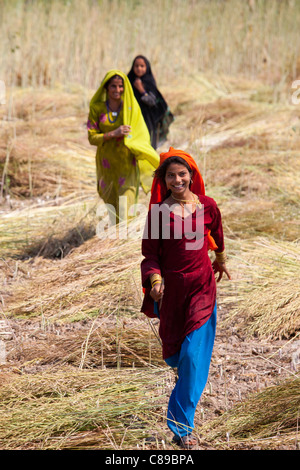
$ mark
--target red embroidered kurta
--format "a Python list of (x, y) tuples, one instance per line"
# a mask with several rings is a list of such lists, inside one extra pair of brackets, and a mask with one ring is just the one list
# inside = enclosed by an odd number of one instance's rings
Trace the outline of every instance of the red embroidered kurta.
[[(159, 333), (162, 341), (164, 360), (178, 351), (186, 335), (202, 326), (209, 318), (213, 311), (216, 299), (216, 283), (212, 266), (208, 253), (208, 234), (209, 230), (217, 245), (216, 252), (224, 252), (224, 242), (221, 215), (216, 203), (213, 199), (206, 196), (199, 195), (201, 207), (197, 207), (193, 214), (183, 218), (176, 214), (165, 204), (156, 205), (149, 211), (142, 243), (142, 253), (144, 258), (141, 264), (142, 285), (145, 289), (145, 295), (141, 311), (151, 318), (155, 318), (154, 307), (154, 302), (150, 294), (151, 287), (150, 276), (155, 273), (159, 273), (164, 279), (165, 290), (159, 311), (160, 321)], [(158, 206), (162, 213), (157, 217)]]

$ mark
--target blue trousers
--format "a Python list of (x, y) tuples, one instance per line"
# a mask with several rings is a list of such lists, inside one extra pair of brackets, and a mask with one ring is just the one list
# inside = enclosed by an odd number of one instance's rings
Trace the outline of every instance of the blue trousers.
[(215, 305), (214, 311), (209, 319), (203, 326), (187, 335), (179, 351), (174, 355), (164, 360), (170, 367), (177, 367), (178, 373), (178, 379), (169, 399), (167, 418), (168, 427), (178, 438), (191, 433), (194, 427), (194, 417), (197, 405), (207, 382), (215, 336), (217, 316), (217, 305)]

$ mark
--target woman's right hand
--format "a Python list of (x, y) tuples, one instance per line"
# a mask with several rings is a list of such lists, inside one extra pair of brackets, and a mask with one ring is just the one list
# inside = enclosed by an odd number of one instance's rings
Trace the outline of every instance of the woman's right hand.
[(144, 94), (146, 90), (145, 89), (143, 85), (142, 80), (140, 78), (136, 78), (134, 82), (134, 87), (142, 94)]
[(162, 299), (163, 295), (164, 287), (163, 283), (156, 283), (152, 288), (150, 292), (150, 296), (157, 302)]
[(121, 126), (117, 128), (114, 132), (114, 137), (116, 138), (126, 136), (130, 133), (131, 129), (131, 127), (127, 125), (121, 125)]

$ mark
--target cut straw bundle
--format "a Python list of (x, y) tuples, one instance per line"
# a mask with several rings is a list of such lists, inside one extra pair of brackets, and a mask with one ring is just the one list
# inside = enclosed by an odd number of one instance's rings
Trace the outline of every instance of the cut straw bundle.
[(234, 407), (219, 418), (202, 426), (199, 431), (205, 441), (214, 441), (214, 446), (224, 448), (248, 448), (278, 448), (288, 445), (297, 449), (299, 444), (298, 435), (300, 400), (299, 388), (300, 386), (300, 379), (297, 377), (286, 381), (277, 386), (270, 387), (259, 393), (253, 395), (242, 403)]
[(149, 370), (123, 370), (121, 374), (117, 370), (83, 371), (71, 369), (63, 369), (53, 373), (12, 377), (0, 387), (1, 408), (0, 419), (0, 449), (60, 449), (83, 448), (110, 449), (128, 449), (136, 447), (148, 434), (148, 430), (157, 428), (157, 422), (162, 418), (156, 411), (162, 401), (170, 381), (170, 372), (165, 369)]
[[(227, 99), (216, 101), (215, 103), (201, 106), (202, 110), (202, 131), (204, 135), (203, 141), (195, 141), (194, 144), (199, 146), (201, 150), (206, 151), (216, 148), (230, 148), (246, 146), (262, 148), (272, 148), (278, 150), (298, 150), (299, 146), (299, 118), (297, 110), (291, 106), (252, 102), (245, 102), (228, 98)], [(193, 109), (196, 111), (197, 107)]]
[(61, 197), (53, 199), (36, 201), (35, 204), (28, 205), (25, 203), (24, 207), (10, 211), (6, 211), (1, 215), (0, 224), (0, 234), (1, 240), (0, 255), (4, 257), (10, 257), (22, 259), (34, 256), (43, 256), (49, 258), (62, 258), (74, 247), (80, 245), (81, 243), (95, 234), (96, 226), (95, 212), (96, 212), (97, 199), (94, 194), (87, 192), (79, 194), (72, 193), (65, 197)]
[[(136, 313), (140, 310), (141, 298), (140, 263), (141, 259), (140, 246), (140, 238), (116, 239), (101, 239), (96, 236), (57, 263), (51, 264), (42, 262), (34, 266), (30, 266), (30, 260), (22, 265), (30, 267), (31, 276), (22, 283), (17, 286), (13, 284), (7, 287), (6, 308), (6, 313), (13, 316), (39, 319), (44, 318), (48, 321), (53, 322), (67, 321), (101, 315), (107, 315), (113, 312), (117, 314)], [(142, 227), (145, 219), (141, 217), (138, 227)], [(9, 291), (13, 291), (13, 297), (9, 296)]]
[(30, 368), (39, 368), (43, 366), (60, 365), (71, 365), (81, 369), (102, 368), (151, 367), (163, 364), (160, 345), (145, 321), (120, 320), (116, 318), (106, 318), (93, 322), (91, 326), (65, 327), (59, 328), (56, 324), (45, 328), (30, 328), (25, 324), (19, 323), (17, 330), (16, 339), (8, 343), (7, 361), (19, 369)]
[(13, 90), (9, 91), (10, 97), (4, 107), (0, 109), (2, 120), (0, 128), (0, 164), (1, 198), (8, 195), (15, 197), (37, 197), (50, 198), (68, 195), (76, 190), (77, 194), (83, 192), (95, 190), (95, 178), (94, 157), (95, 151), (89, 144), (87, 138), (86, 124), (88, 111), (83, 102), (87, 92), (80, 89), (69, 93), (59, 90)]
[(231, 264), (234, 270), (235, 263), (238, 263), (238, 272), (233, 284), (227, 288), (232, 289), (232, 296), (228, 295), (226, 300), (226, 285), (222, 288), (224, 292), (223, 302), (233, 303), (231, 310), (226, 321), (233, 322), (249, 334), (254, 334), (262, 337), (281, 338), (289, 338), (300, 330), (300, 290), (299, 267), (299, 252), (298, 243), (273, 241), (261, 238), (253, 241), (246, 241), (240, 245), (241, 251), (231, 255)]

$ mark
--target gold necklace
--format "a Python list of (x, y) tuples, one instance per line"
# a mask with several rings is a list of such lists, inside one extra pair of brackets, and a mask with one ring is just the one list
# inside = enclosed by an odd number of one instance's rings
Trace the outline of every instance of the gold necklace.
[(171, 196), (174, 200), (179, 202), (180, 203), (196, 203), (198, 206), (200, 203), (199, 199), (196, 195), (196, 199), (190, 200), (179, 199), (173, 196), (173, 193)]

